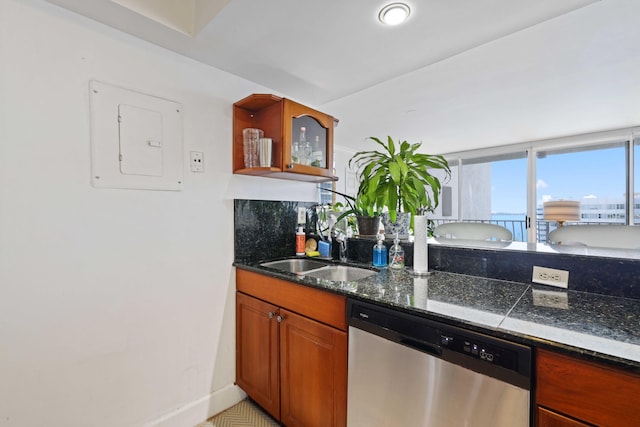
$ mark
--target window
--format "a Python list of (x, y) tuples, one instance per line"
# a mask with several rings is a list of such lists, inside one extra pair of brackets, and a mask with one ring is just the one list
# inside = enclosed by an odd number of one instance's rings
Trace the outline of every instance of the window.
[(446, 174), (441, 170), (436, 170), (428, 171), (441, 181), (442, 188), (438, 206), (433, 213), (433, 217), (442, 219), (437, 223), (454, 221), (459, 217), (458, 206), (459, 185), (458, 183), (459, 177), (457, 164), (450, 163), (449, 165), (451, 172), (450, 178), (447, 179)]
[(436, 224), (452, 221), (490, 222), (507, 227), (512, 232), (514, 241), (533, 241), (544, 242), (549, 231), (556, 227), (557, 223), (543, 220), (543, 203), (548, 200), (574, 200), (580, 202), (580, 223), (597, 223), (640, 224), (640, 193), (633, 193), (633, 188), (640, 190), (640, 136), (633, 138), (634, 133), (640, 135), (640, 128), (628, 128), (614, 131), (609, 131), (451, 154), (445, 156), (452, 166), (452, 185), (456, 185), (459, 196), (453, 198), (453, 217), (435, 216)]
[(318, 184), (317, 188), (318, 190), (317, 196), (318, 198), (318, 204), (323, 205), (332, 205), (335, 203), (336, 199), (334, 191), (335, 191), (335, 182), (325, 182)]
[[(537, 212), (542, 212), (543, 203), (547, 201), (568, 200), (580, 202), (580, 214), (579, 223), (584, 224), (596, 223), (601, 224), (624, 224), (626, 220), (626, 141), (615, 141), (610, 143), (536, 151), (536, 198)], [(538, 216), (538, 241), (547, 241), (548, 233), (557, 227), (557, 222), (544, 221), (543, 217)]]
[(640, 224), (640, 137), (636, 136), (634, 140), (633, 151), (632, 164), (634, 165), (633, 182), (633, 187), (630, 191), (631, 194), (633, 194), (633, 224)]
[(514, 240), (526, 241), (526, 228), (524, 227), (527, 207), (526, 201), (527, 165), (527, 154), (523, 150), (519, 152), (492, 156), (462, 159), (460, 167), (452, 167), (452, 181), (458, 184), (459, 191), (461, 195), (460, 205), (451, 210), (457, 214), (450, 219), (444, 216), (436, 217), (436, 224), (453, 221), (484, 222), (497, 224), (505, 227), (511, 231)]

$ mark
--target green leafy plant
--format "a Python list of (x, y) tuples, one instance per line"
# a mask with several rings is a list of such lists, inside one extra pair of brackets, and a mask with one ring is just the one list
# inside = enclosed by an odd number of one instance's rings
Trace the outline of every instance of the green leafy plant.
[(369, 199), (367, 195), (359, 192), (355, 197), (333, 190), (328, 190), (344, 198), (348, 208), (341, 210), (341, 215), (337, 218), (338, 221), (350, 215), (369, 217), (373, 217), (381, 214), (373, 201)]
[(330, 233), (328, 222), (328, 211), (333, 211), (339, 213), (335, 223), (339, 223), (346, 218), (347, 227), (351, 228), (354, 234), (357, 232), (359, 227), (357, 225), (363, 217), (370, 218), (379, 217), (380, 213), (375, 206), (367, 200), (365, 195), (358, 195), (355, 197), (342, 193), (332, 189), (326, 189), (344, 198), (346, 206), (339, 202), (332, 205), (325, 206), (321, 208), (322, 213), (319, 214), (319, 225), (321, 229), (321, 234)]
[(387, 207), (391, 221), (396, 221), (396, 212), (408, 212), (414, 215), (421, 211), (432, 212), (438, 205), (442, 182), (428, 171), (435, 169), (444, 171), (448, 180), (451, 173), (447, 160), (442, 156), (418, 153), (421, 143), (410, 144), (406, 141), (400, 141), (396, 144), (389, 135), (386, 144), (376, 137), (369, 137), (383, 149), (357, 152), (349, 161), (349, 167), (355, 166), (359, 171), (360, 182), (358, 192), (364, 201), (378, 207)]

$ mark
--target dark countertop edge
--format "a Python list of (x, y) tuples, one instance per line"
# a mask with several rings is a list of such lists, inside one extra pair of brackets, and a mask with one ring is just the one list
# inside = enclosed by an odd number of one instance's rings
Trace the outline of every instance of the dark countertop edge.
[[(432, 320), (467, 329), (517, 343), (559, 352), (574, 357), (635, 373), (640, 374), (640, 362), (612, 355), (570, 345), (530, 335), (508, 330), (504, 328), (494, 328), (457, 318), (444, 316), (440, 314), (398, 305), (391, 304), (337, 288), (323, 285), (294, 274), (258, 266), (262, 262), (267, 262), (272, 260), (248, 263), (236, 262), (232, 263), (234, 267), (298, 284), (335, 293), (351, 298), (375, 304)], [(376, 270), (369, 265), (365, 265), (349, 262), (348, 264), (358, 267)], [(333, 264), (342, 264), (336, 261), (324, 261)]]

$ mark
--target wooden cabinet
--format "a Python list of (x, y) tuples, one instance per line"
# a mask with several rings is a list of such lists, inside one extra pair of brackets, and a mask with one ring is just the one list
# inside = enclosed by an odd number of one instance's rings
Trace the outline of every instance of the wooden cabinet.
[[(314, 182), (333, 181), (338, 180), (333, 174), (333, 138), (334, 124), (338, 122), (331, 116), (287, 99), (268, 94), (253, 94), (235, 103), (233, 107), (233, 173)], [(264, 137), (272, 139), (272, 166), (246, 168), (244, 161), (243, 132), (244, 128), (258, 128), (264, 132)], [(300, 129), (305, 127), (306, 139), (309, 143), (312, 157), (305, 162), (297, 158), (292, 149), (300, 138)]]
[(279, 326), (273, 319), (279, 308), (241, 293), (236, 294), (236, 314), (237, 318), (236, 327), (236, 359), (236, 383), (263, 408), (275, 417), (279, 414), (280, 402), (279, 377)]
[(283, 318), (280, 329), (281, 387), (281, 422), (287, 426), (344, 426), (346, 417), (346, 388), (347, 338), (346, 333), (286, 310), (280, 310)]
[(537, 384), (536, 388), (537, 420), (537, 427), (576, 427), (589, 425), (622, 427), (638, 425), (637, 412), (640, 407), (640, 375), (544, 350), (537, 350)]
[(304, 286), (243, 270), (237, 270), (236, 317), (236, 382), (253, 399), (287, 427), (346, 426), (347, 367), (346, 301), (344, 297)]

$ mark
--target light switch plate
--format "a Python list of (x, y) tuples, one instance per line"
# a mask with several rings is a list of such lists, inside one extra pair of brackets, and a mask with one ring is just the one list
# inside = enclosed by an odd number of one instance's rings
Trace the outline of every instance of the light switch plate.
[(305, 224), (306, 222), (306, 208), (302, 207), (298, 207), (297, 216), (297, 223), (300, 224)]

